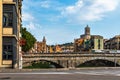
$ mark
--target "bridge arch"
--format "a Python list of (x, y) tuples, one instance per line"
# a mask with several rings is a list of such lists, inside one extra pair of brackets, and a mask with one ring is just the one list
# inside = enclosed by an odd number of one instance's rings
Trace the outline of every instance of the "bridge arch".
[(84, 67), (82, 66), (91, 67), (109, 67), (120, 66), (119, 63), (116, 62), (115, 64), (115, 61), (104, 59), (91, 59), (89, 60), (85, 60), (81, 63), (77, 64), (76, 67)]
[[(49, 68), (63, 68), (63, 66), (57, 63), (59, 62), (55, 61), (49, 60), (41, 59), (40, 60), (36, 60), (29, 62), (25, 62), (30, 64), (26, 66), (31, 66), (29, 65), (33, 66), (39, 64), (37, 63), (42, 63), (44, 65), (46, 63), (50, 65)], [(24, 64), (25, 64), (25, 63), (24, 62)]]

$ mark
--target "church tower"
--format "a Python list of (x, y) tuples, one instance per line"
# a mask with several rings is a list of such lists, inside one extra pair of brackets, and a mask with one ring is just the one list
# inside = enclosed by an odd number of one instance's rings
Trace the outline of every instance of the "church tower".
[(90, 27), (87, 25), (85, 28), (85, 35), (90, 35)]
[(81, 38), (86, 39), (90, 39), (91, 38), (90, 31), (90, 27), (88, 25), (85, 27), (85, 31), (83, 35), (81, 35)]
[(42, 52), (45, 53), (47, 52), (47, 49), (45, 36), (43, 37), (42, 46)]
[(43, 43), (44, 41), (46, 44), (46, 40), (44, 35), (43, 39)]

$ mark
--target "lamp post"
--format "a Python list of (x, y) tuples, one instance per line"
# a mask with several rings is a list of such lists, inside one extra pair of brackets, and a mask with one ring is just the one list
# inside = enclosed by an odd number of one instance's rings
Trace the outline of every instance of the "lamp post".
[(19, 69), (22, 69), (22, 52), (20, 52), (19, 55)]
[(114, 56), (114, 67), (116, 67), (116, 55), (117, 51), (115, 49)]
[(18, 65), (19, 69), (22, 69), (22, 62), (23, 64), (22, 59), (23, 61), (22, 56), (22, 46), (26, 44), (26, 40), (22, 38), (21, 38), (19, 43), (21, 47), (19, 47), (19, 56), (18, 57), (19, 61), (18, 59), (19, 63), (19, 67)]

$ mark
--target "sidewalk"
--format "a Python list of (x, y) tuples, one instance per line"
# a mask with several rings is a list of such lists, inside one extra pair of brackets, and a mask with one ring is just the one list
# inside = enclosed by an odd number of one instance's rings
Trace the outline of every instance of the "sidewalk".
[(64, 68), (52, 69), (54, 68), (48, 69), (2, 69), (1, 67), (0, 72), (1, 73), (9, 73), (22, 72), (29, 72), (42, 71), (42, 72), (45, 71), (62, 71), (75, 70), (95, 70), (99, 69), (97, 70), (103, 69), (101, 70), (105, 69), (105, 70), (109, 69), (113, 70), (111, 69), (119, 69), (120, 71), (120, 67), (89, 67), (85, 68)]

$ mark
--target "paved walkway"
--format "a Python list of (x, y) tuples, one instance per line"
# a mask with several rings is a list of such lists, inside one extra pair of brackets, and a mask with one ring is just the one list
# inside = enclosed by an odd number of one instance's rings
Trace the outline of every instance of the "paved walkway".
[(89, 69), (73, 70), (49, 70), (51, 71), (47, 70), (38, 70), (34, 71), (36, 70), (29, 72), (14, 72), (4, 73), (0, 73), (0, 80), (120, 80), (120, 68), (116, 68), (112, 69)]
[(46, 71), (44, 72), (49, 71), (63, 71), (76, 70), (102, 70), (100, 69), (105, 70), (109, 70), (109, 69), (113, 70), (116, 69), (114, 70), (119, 69), (120, 71), (120, 67), (91, 67), (93, 68), (89, 67), (91, 68), (76, 68), (72, 69), (74, 68), (68, 68), (70, 69), (66, 68), (52, 69), (0, 69), (0, 73), (5, 73), (18, 72), (29, 72), (42, 71)]

